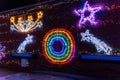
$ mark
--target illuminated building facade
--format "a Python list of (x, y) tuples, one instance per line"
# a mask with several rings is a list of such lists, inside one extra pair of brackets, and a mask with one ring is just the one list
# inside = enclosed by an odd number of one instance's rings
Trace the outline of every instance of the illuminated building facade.
[[(107, 55), (105, 56), (119, 55), (118, 53), (120, 46), (119, 34), (120, 26), (120, 19), (119, 15), (120, 15), (119, 7), (113, 8), (109, 7), (113, 4), (102, 4), (99, 0), (98, 2), (86, 1), (81, 2), (81, 0), (71, 0), (67, 1), (63, 1), (43, 3), (30, 6), (1, 13), (0, 18), (1, 22), (0, 23), (0, 44), (7, 46), (5, 51), (9, 54), (14, 53), (20, 53), (20, 52), (36, 54), (38, 56), (34, 59), (29, 61), (31, 62), (30, 67), (37, 69), (49, 70), (64, 71), (62, 72), (70, 71), (75, 73), (79, 73), (80, 71), (79, 69), (85, 65), (80, 65), (82, 61), (80, 60), (82, 54), (93, 55)], [(90, 12), (89, 16), (85, 17), (85, 12), (86, 10), (90, 11)], [(26, 39), (29, 35), (30, 39)], [(18, 63), (20, 61), (14, 60)], [(102, 53), (102, 51), (104, 52), (106, 53)], [(29, 43), (30, 40), (30, 45)], [(25, 54), (28, 55), (30, 54)]]

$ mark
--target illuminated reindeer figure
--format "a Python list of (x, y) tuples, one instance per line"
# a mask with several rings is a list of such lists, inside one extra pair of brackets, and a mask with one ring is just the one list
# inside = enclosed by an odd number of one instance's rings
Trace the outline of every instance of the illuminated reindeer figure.
[(25, 49), (25, 48), (27, 44), (33, 43), (33, 36), (28, 34), (24, 41), (20, 44), (17, 50), (18, 50), (18, 53), (20, 53), (26, 50)]
[(86, 30), (85, 33), (80, 33), (82, 37), (81, 41), (86, 41), (91, 43), (94, 44), (97, 50), (97, 52), (102, 52), (102, 51), (106, 53), (104, 54), (110, 55), (111, 51), (112, 53), (112, 48), (110, 47), (105, 43), (99, 39), (95, 37), (94, 36), (94, 35), (89, 33), (89, 30)]

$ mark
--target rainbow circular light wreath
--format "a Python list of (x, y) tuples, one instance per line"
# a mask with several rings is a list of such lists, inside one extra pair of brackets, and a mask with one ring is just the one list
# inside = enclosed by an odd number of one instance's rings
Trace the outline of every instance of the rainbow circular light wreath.
[[(74, 56), (75, 50), (75, 42), (73, 37), (71, 33), (67, 30), (63, 28), (55, 28), (57, 29), (53, 29), (47, 32), (43, 39), (43, 49), (45, 57), (48, 61), (54, 64), (65, 64), (71, 61)], [(60, 51), (55, 51), (55, 47), (53, 47), (53, 45), (55, 42), (59, 42), (60, 43), (62, 48), (61, 49)]]

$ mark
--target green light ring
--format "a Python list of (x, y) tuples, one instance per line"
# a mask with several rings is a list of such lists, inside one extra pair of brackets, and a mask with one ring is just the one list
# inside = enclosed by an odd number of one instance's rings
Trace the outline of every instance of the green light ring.
[[(63, 54), (62, 52), (62, 54), (58, 56), (58, 55), (52, 53), (54, 52), (48, 47), (52, 47), (48, 44), (47, 43), (48, 48), (47, 46), (48, 56), (49, 54), (52, 58), (56, 59), (57, 57), (57, 60), (59, 56), (59, 60), (60, 59), (65, 59), (63, 58), (68, 56), (70, 51), (68, 51), (72, 48), (69, 46), (68, 47), (69, 43), (67, 40), (68, 45), (67, 43), (67, 46), (65, 46), (65, 50)], [(54, 38), (52, 38), (48, 40), (48, 43), (52, 43), (49, 41), (52, 41), (50, 40)], [(66, 38), (62, 37), (60, 37), (64, 40)], [(55, 35), (54, 34), (54, 36), (55, 36)], [(57, 36), (58, 36), (58, 35), (57, 34)], [(63, 35), (62, 34), (62, 36), (63, 36)], [(60, 57), (61, 57), (62, 58), (60, 58)]]

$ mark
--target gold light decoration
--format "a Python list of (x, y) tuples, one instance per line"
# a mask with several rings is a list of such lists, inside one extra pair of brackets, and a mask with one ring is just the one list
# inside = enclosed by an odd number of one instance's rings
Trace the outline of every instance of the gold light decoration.
[(41, 20), (43, 17), (43, 13), (44, 12), (40, 11), (36, 13), (37, 17), (37, 18), (34, 22), (34, 18), (33, 15), (29, 15), (28, 14), (27, 19), (26, 18), (25, 20), (23, 16), (19, 16), (16, 18), (15, 16), (11, 16), (10, 19), (11, 25), (10, 29), (13, 31), (22, 32), (28, 32), (33, 30), (37, 28), (37, 27), (41, 28), (43, 24)]

